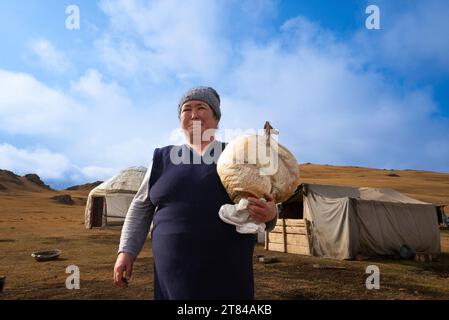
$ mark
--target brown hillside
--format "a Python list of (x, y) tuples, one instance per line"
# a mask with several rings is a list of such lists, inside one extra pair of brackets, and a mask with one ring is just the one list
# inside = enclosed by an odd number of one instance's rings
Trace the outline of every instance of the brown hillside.
[(15, 192), (20, 191), (31, 192), (54, 191), (47, 185), (43, 182), (37, 174), (27, 174), (24, 176), (20, 176), (10, 171), (0, 169), (0, 192)]
[(102, 183), (104, 182), (102, 181), (95, 181), (97, 182), (83, 184), (81, 185), (77, 185), (66, 188), (65, 190), (72, 190), (72, 191), (76, 190), (85, 191), (89, 191), (93, 189)]

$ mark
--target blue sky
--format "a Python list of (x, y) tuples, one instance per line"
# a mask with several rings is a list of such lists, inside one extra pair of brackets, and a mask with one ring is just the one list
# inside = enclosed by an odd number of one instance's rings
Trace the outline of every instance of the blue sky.
[[(142, 1), (108, 0), (94, 1), (29, 0), (0, 2), (0, 167), (21, 174), (36, 173), (56, 188), (107, 178), (124, 167), (149, 164), (154, 148), (180, 142), (176, 138), (178, 99), (185, 90), (195, 85), (212, 85), (222, 96), (222, 117), (219, 136), (227, 141), (226, 130), (259, 129), (267, 119), (280, 131), (279, 141), (292, 151), (300, 162), (362, 166), (391, 169), (417, 169), (449, 172), (449, 2), (400, 0), (392, 1), (270, 1), (205, 0), (191, 1)], [(380, 9), (380, 30), (367, 30), (365, 8), (373, 3)], [(74, 4), (80, 9), (80, 30), (66, 29), (66, 7)]]

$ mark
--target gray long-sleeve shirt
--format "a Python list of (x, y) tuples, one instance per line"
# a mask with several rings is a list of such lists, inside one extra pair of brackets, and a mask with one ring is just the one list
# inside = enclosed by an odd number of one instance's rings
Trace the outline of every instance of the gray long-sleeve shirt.
[(143, 246), (149, 231), (153, 216), (155, 211), (155, 207), (151, 202), (149, 197), (150, 177), (152, 168), (152, 164), (151, 162), (143, 180), (128, 210), (122, 230), (119, 247), (119, 252), (126, 252), (131, 254), (135, 258), (137, 257)]
[[(137, 257), (143, 247), (148, 234), (155, 210), (155, 206), (151, 202), (149, 197), (150, 183), (150, 178), (152, 167), (152, 163), (150, 163), (146, 174), (137, 193), (134, 198), (128, 210), (122, 230), (118, 252), (126, 252), (131, 254), (135, 258)], [(274, 229), (279, 213), (277, 212), (276, 217), (270, 221), (266, 223), (266, 231), (268, 232)]]

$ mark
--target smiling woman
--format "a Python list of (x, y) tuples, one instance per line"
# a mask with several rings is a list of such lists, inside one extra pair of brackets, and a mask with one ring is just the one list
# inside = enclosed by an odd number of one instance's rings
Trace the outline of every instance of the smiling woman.
[(200, 87), (189, 91), (181, 98), (178, 106), (181, 128), (186, 133), (189, 143), (198, 153), (202, 155), (204, 149), (213, 139), (221, 117), (220, 104), (220, 98), (218, 94), (213, 88), (207, 87)]
[[(154, 260), (154, 299), (254, 299), (253, 254), (256, 238), (254, 234), (241, 234), (236, 232), (235, 228), (220, 219), (218, 213), (221, 206), (232, 202), (222, 184), (216, 170), (216, 162), (207, 162), (203, 156), (209, 154), (219, 155), (226, 144), (215, 140), (214, 133), (221, 116), (219, 94), (209, 86), (190, 89), (181, 99), (178, 108), (181, 128), (185, 131), (187, 143), (176, 150), (190, 158), (195, 156), (201, 160), (197, 162), (174, 163), (171, 156), (174, 146), (168, 146), (155, 150), (152, 164), (127, 214), (122, 232), (118, 255), (114, 271), (114, 280), (117, 286), (125, 287), (129, 284), (122, 279), (129, 279), (135, 259), (139, 253), (146, 238), (151, 221), (153, 225), (151, 241)], [(265, 202), (256, 198), (254, 207), (249, 213), (254, 219), (268, 224), (267, 230), (271, 230), (277, 221), (277, 212), (273, 201), (269, 196)]]

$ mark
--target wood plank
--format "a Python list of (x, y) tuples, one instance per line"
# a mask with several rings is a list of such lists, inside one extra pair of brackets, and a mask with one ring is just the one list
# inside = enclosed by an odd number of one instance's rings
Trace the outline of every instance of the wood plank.
[[(287, 245), (294, 245), (309, 246), (309, 243), (307, 235), (291, 234), (287, 234), (286, 237), (286, 241)], [(284, 243), (284, 239), (283, 234), (277, 233), (269, 233), (268, 237), (269, 243), (275, 243), (282, 244)]]
[(265, 232), (264, 235), (264, 247), (267, 251), (268, 249), (268, 232)]
[(282, 219), (282, 242), (284, 246), (283, 251), (283, 252), (287, 252), (287, 242), (286, 235), (287, 237), (286, 228), (286, 220), (284, 219)]
[[(287, 253), (298, 254), (306, 255), (310, 255), (310, 250), (308, 246), (288, 245), (287, 246)], [(268, 245), (268, 250), (272, 251), (283, 252), (284, 252), (284, 244), (270, 243)]]
[[(306, 227), (286, 227), (286, 232), (289, 234), (300, 234), (304, 235), (307, 234), (306, 231)], [(282, 233), (282, 227), (280, 226), (275, 226), (274, 229), (269, 233)]]
[(286, 226), (297, 226), (301, 227), (305, 226), (305, 220), (303, 219), (278, 219), (276, 225), (278, 226), (282, 226), (284, 221)]

